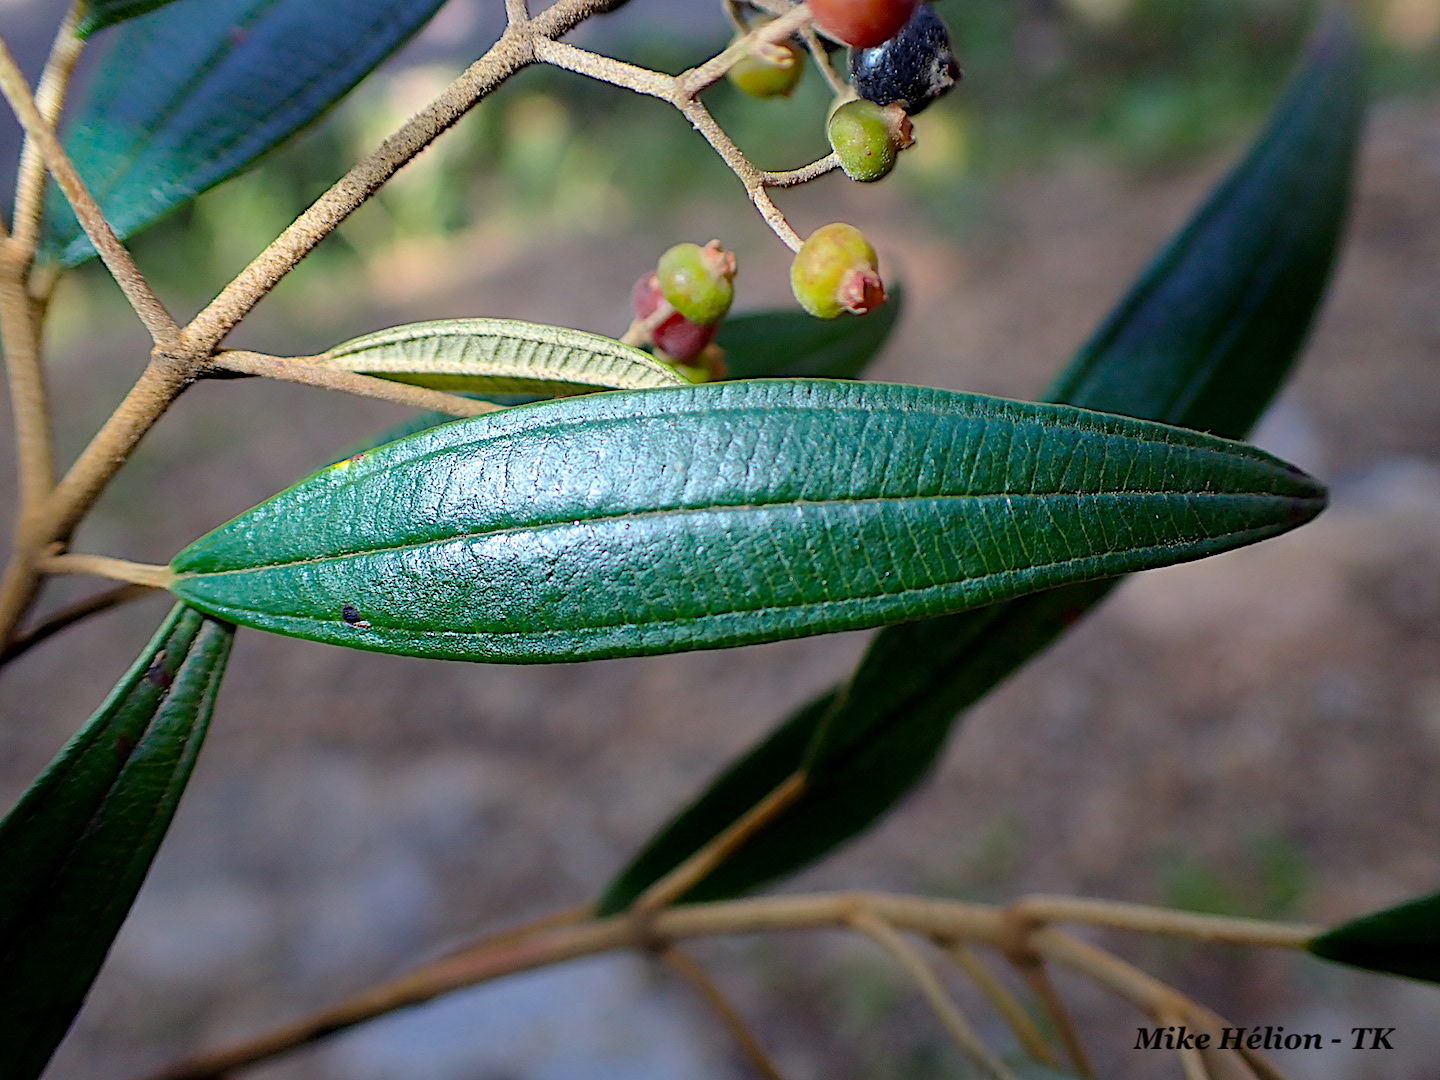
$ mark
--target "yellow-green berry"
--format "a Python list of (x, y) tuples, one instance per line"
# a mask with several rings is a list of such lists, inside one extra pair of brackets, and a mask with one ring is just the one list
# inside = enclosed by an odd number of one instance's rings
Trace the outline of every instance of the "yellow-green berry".
[(748, 95), (762, 99), (787, 96), (794, 91), (804, 72), (804, 54), (792, 41), (758, 45), (730, 69), (727, 76), (736, 87)]
[(702, 326), (717, 324), (729, 310), (734, 296), (733, 280), (736, 270), (735, 255), (722, 249), (717, 241), (712, 241), (703, 247), (692, 243), (684, 243), (673, 246), (662, 255), (657, 266), (659, 285), (666, 301), (688, 320)]
[(857, 228), (844, 223), (833, 223), (819, 228), (805, 241), (792, 262), (791, 273), (792, 289), (797, 300), (807, 312), (821, 318), (834, 318), (845, 312), (864, 315), (885, 302), (885, 292), (878, 270), (878, 259), (874, 250)]
[(897, 105), (882, 106), (860, 99), (847, 102), (833, 112), (827, 126), (829, 140), (847, 176), (858, 181), (869, 182), (881, 179), (893, 170), (899, 150), (912, 145), (914, 140), (910, 121), (903, 108)]

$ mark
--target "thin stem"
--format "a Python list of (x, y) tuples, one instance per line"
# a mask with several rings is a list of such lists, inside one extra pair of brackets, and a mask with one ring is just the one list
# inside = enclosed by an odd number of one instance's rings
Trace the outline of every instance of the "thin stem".
[(807, 787), (806, 775), (798, 772), (789, 777), (725, 830), (679, 865), (640, 894), (630, 909), (631, 915), (638, 920), (644, 920), (680, 899), (805, 794)]
[(176, 575), (168, 566), (138, 563), (105, 556), (81, 553), (65, 553), (51, 556), (40, 560), (38, 568), (43, 572), (53, 574), (81, 574), (98, 576), (155, 589), (166, 589), (173, 583)]
[(208, 356), (245, 316), (318, 245), (395, 174), (468, 113), (470, 109), (512, 75), (535, 61), (535, 46), (539, 42), (560, 37), (591, 16), (613, 9), (617, 0), (558, 0), (537, 15), (509, 26), (496, 43), (424, 109), (406, 123), (322, 195), (217, 295), (187, 327), (187, 334), (199, 355)]
[(1048, 1014), (1075, 1071), (1083, 1077), (1094, 1077), (1093, 1067), (1079, 1034), (1079, 1030), (1063, 999), (1056, 989), (1042, 960), (1034, 955), (1012, 955), (1010, 959)]
[(828, 53), (813, 27), (807, 26), (801, 31), (801, 35), (813, 60), (833, 92), (842, 97), (852, 93), (852, 88), (836, 71)]
[(593, 79), (678, 105), (684, 96), (675, 77), (576, 47), (567, 43), (550, 40), (539, 40), (534, 43), (535, 60)]
[(0, 91), (8, 101), (29, 138), (36, 143), (46, 165), (70, 203), (82, 227), (129, 302), (157, 345), (175, 345), (180, 335), (179, 327), (151, 288), (114, 232), (63, 149), (52, 127), (39, 112), (26, 80), (4, 40), (0, 37)]
[[(893, 928), (945, 939), (965, 939), (1014, 953), (1016, 919), (1003, 909), (953, 901), (869, 893), (794, 895), (671, 907), (656, 912), (647, 924), (628, 915), (575, 922), (575, 912), (491, 937), (289, 1025), (218, 1052), (198, 1056), (154, 1076), (151, 1080), (212, 1080), (232, 1070), (272, 1058), (345, 1029), (450, 992), (521, 972), (615, 949), (643, 947), (714, 936), (854, 925), (857, 915), (867, 914)], [(1177, 1008), (1211, 1031), (1225, 1025), (1218, 1017), (1151, 977), (1099, 949), (1052, 928), (1042, 927), (1028, 931), (1032, 967), (1049, 958), (1081, 972), (1153, 1014)], [(1245, 1051), (1251, 1067), (1265, 1080), (1285, 1079), (1262, 1059)]]
[(440, 391), (327, 367), (303, 360), (277, 357), (242, 351), (223, 351), (214, 358), (212, 368), (285, 381), (382, 400), (410, 407), (438, 411), (459, 417), (469, 417), (500, 410), (505, 407), (489, 402), (475, 400)]
[(43, 531), (47, 540), (67, 541), (70, 534), (142, 438), (182, 391), (194, 381), (193, 365), (174, 357), (156, 355), (129, 392), (62, 478), (47, 503), (47, 514)]
[(756, 1034), (724, 992), (704, 968), (691, 955), (672, 945), (660, 951), (660, 959), (694, 988), (734, 1040), (741, 1053), (763, 1080), (785, 1080)]
[[(36, 108), (47, 128), (57, 129), (75, 66), (83, 52), (86, 42), (77, 32), (83, 0), (74, 0), (58, 30), (35, 92)], [(14, 226), (15, 239), (30, 259), (34, 257), (40, 235), (44, 202), (46, 172), (43, 156), (33, 138), (26, 137), (17, 171)]]
[[(752, 202), (771, 229), (793, 251), (799, 250), (802, 240), (769, 196), (766, 185), (789, 186), (822, 174), (835, 166), (826, 163), (826, 159), (791, 173), (766, 173), (758, 169), (738, 147), (699, 100), (689, 80), (706, 68), (698, 68), (679, 77), (672, 77), (559, 42), (544, 40), (535, 42), (535, 59), (576, 73), (666, 101), (682, 113), (706, 140), (741, 182)], [(772, 29), (778, 22), (754, 33), (759, 34)]]
[(528, 0), (505, 0), (507, 21), (510, 26), (521, 26), (529, 21), (529, 16)]
[(765, 221), (782, 241), (793, 251), (798, 251), (803, 242), (770, 197), (765, 185), (765, 175), (752, 164), (698, 100), (692, 99), (681, 106), (682, 112), (742, 181), (751, 200)]
[(3, 347), (15, 434), (19, 503), (16, 525), (16, 551), (24, 546), (37, 521), (39, 509), (55, 484), (55, 467), (49, 398), (42, 358), (40, 317), (43, 307), (30, 299), (25, 282), (25, 265), (30, 257), (15, 239), (7, 239), (0, 257), (0, 343)]
[[(1037, 954), (1070, 967), (1122, 997), (1158, 1021), (1165, 1016), (1178, 1016), (1218, 1039), (1223, 1028), (1230, 1026), (1222, 1018), (1176, 990), (1106, 951), (1054, 928), (1047, 927), (1033, 932), (1030, 941)], [(1252, 1069), (1265, 1080), (1285, 1080), (1284, 1075), (1265, 1059), (1253, 1051), (1240, 1049), (1240, 1053)]]
[(1044, 1064), (1058, 1067), (1060, 1063), (1037, 1024), (1022, 1004), (980, 959), (969, 945), (961, 941), (941, 942), (947, 954), (993, 1005), (1011, 1029), (1022, 1048), (1034, 1059)]
[(762, 172), (760, 175), (762, 183), (769, 187), (789, 187), (807, 183), (840, 167), (838, 155), (833, 152), (828, 155), (798, 169), (779, 172)]
[(808, 5), (800, 4), (785, 14), (770, 22), (757, 26), (711, 59), (677, 77), (678, 86), (683, 96), (691, 98), (723, 78), (728, 71), (752, 52), (757, 45), (774, 44), (790, 36), (809, 23)]
[(196, 347), (208, 355), (290, 271), (394, 175), (470, 111), (472, 107), (512, 75), (534, 61), (534, 39), (543, 32), (543, 26), (559, 21), (563, 26), (565, 13), (598, 8), (594, 1), (561, 0), (535, 19), (509, 26), (497, 42), (425, 108), (382, 143), (374, 153), (357, 164), (295, 220), (285, 231), (245, 268), (191, 323), (186, 332)]
[(93, 616), (123, 605), (135, 599), (152, 595), (156, 591), (148, 585), (124, 584), (86, 597), (57, 611), (13, 641), (0, 652), (0, 666), (7, 664), (57, 634)]
[(960, 1051), (970, 1058), (986, 1073), (997, 1080), (1018, 1080), (1017, 1075), (987, 1047), (947, 991), (938, 975), (917, 950), (890, 924), (870, 911), (861, 909), (852, 916), (849, 923), (853, 929), (869, 937), (886, 950), (915, 984)]
[(1018, 915), (1037, 922), (1071, 921), (1141, 932), (1198, 938), (1207, 941), (1261, 947), (1302, 948), (1321, 932), (1321, 928), (1302, 924), (1271, 923), (1261, 920), (1204, 915), (1124, 902), (1060, 896), (1036, 895), (1022, 898), (1011, 906)]

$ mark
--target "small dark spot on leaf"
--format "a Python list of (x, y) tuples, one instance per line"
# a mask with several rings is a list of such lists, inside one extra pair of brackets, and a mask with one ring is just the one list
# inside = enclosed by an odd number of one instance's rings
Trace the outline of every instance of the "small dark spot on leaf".
[(127, 761), (135, 749), (136, 742), (134, 738), (127, 734), (123, 733), (117, 736), (116, 743), (116, 747), (121, 761)]
[(350, 602), (342, 605), (341, 616), (346, 625), (360, 629), (370, 629), (372, 624), (362, 618), (359, 608)]
[(174, 677), (173, 673), (166, 668), (165, 663), (167, 657), (165, 652), (161, 651), (147, 670), (144, 677), (146, 681), (155, 686), (168, 690), (172, 684)]

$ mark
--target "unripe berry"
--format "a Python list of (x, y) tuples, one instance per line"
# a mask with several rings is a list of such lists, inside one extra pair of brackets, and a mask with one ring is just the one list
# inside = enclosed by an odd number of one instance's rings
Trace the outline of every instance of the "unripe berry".
[(826, 128), (829, 140), (847, 176), (857, 181), (870, 182), (882, 179), (893, 170), (899, 150), (912, 145), (914, 140), (910, 121), (903, 108), (897, 105), (880, 106), (865, 99), (846, 102), (833, 112)]
[(798, 46), (789, 40), (756, 46), (729, 70), (727, 76), (736, 87), (748, 95), (763, 99), (789, 95), (796, 88), (804, 72), (804, 54)]
[(658, 321), (650, 330), (651, 341), (658, 350), (671, 360), (687, 362), (702, 354), (713, 339), (718, 329), (718, 324), (702, 325), (693, 322), (671, 307), (666, 300), (655, 272), (649, 272), (638, 280), (632, 292), (632, 305), (636, 318), (643, 321), (658, 317)]
[(917, 0), (811, 0), (810, 8), (817, 29), (831, 38), (853, 47), (863, 48), (877, 45), (891, 38), (906, 24), (917, 6)]
[(886, 296), (878, 271), (878, 259), (874, 250), (857, 228), (844, 223), (833, 223), (819, 228), (805, 241), (792, 262), (791, 273), (792, 289), (797, 300), (806, 311), (820, 318), (834, 318), (847, 311), (856, 314), (865, 314), (884, 303)]
[(688, 320), (703, 326), (709, 326), (719, 322), (729, 310), (734, 296), (733, 279), (737, 268), (734, 254), (724, 250), (713, 240), (703, 247), (692, 243), (674, 245), (661, 256), (657, 269), (659, 285), (666, 301)]
[(908, 23), (893, 38), (873, 48), (853, 49), (850, 55), (851, 82), (860, 97), (882, 105), (900, 103), (911, 116), (917, 114), (953, 87), (962, 76), (945, 25), (928, 3), (921, 3)]

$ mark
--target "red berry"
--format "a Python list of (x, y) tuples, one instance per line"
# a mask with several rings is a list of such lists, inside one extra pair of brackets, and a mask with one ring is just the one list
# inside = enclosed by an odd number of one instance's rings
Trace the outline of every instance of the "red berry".
[(877, 45), (893, 37), (909, 20), (916, 8), (918, 0), (811, 0), (810, 8), (817, 29), (829, 37), (856, 48), (865, 48)]

